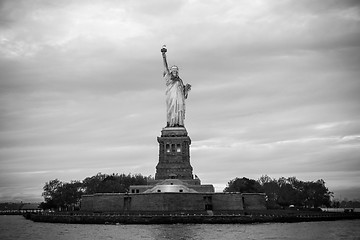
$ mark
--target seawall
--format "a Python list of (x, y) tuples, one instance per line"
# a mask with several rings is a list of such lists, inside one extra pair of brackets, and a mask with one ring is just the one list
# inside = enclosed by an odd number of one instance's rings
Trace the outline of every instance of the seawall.
[(216, 213), (208, 212), (203, 214), (177, 213), (172, 214), (168, 213), (164, 214), (130, 214), (132, 215), (115, 213), (83, 213), (79, 212), (63, 213), (33, 214), (27, 214), (26, 218), (36, 222), (62, 223), (81, 224), (169, 224), (182, 223), (205, 224), (225, 224), (240, 223), (244, 224), (253, 223), (278, 222), (299, 222), (322, 221), (329, 221), (351, 219), (360, 219), (360, 213), (335, 213), (313, 212), (293, 212), (271, 211), (257, 211), (255, 212), (247, 212), (231, 214), (227, 213)]

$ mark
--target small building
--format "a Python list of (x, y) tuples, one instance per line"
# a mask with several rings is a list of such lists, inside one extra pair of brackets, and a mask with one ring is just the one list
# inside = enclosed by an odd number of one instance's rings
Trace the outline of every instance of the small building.
[(20, 208), (20, 212), (23, 213), (34, 213), (41, 212), (43, 211), (39, 206), (41, 205), (38, 203), (26, 203)]

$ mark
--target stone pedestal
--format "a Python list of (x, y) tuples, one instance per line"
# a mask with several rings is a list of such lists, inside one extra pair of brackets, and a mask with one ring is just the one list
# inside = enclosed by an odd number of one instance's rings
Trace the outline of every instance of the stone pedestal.
[(190, 180), (194, 179), (193, 174), (193, 169), (190, 163), (190, 147), (191, 141), (185, 128), (183, 127), (167, 127), (162, 129), (161, 133), (161, 137), (157, 138), (159, 145), (159, 161), (156, 167), (155, 181), (156, 180), (173, 179)]

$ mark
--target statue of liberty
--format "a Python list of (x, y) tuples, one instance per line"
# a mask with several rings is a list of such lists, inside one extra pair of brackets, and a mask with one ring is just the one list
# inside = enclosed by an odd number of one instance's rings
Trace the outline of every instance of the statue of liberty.
[(185, 111), (185, 100), (188, 95), (188, 93), (191, 89), (191, 85), (189, 84), (184, 85), (183, 81), (179, 76), (179, 71), (178, 67), (174, 65), (169, 70), (168, 64), (166, 58), (166, 54), (167, 50), (165, 44), (161, 50), (163, 59), (164, 67), (164, 71), (163, 76), (166, 82), (166, 95), (167, 117), (167, 127), (184, 127)]

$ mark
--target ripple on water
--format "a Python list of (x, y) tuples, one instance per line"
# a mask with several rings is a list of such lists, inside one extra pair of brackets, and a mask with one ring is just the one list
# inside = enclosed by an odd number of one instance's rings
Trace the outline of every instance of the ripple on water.
[(360, 239), (360, 220), (349, 220), (322, 222), (280, 223), (252, 224), (182, 224), (160, 225), (96, 225), (74, 224), (40, 223), (36, 223), (25, 219), (21, 216), (0, 216), (0, 240), (14, 239), (21, 240), (42, 240), (55, 239), (60, 240), (85, 239), (89, 240), (94, 239), (121, 239), (163, 240), (167, 239), (180, 240), (223, 239), (269, 239), (290, 240), (317, 239), (321, 240), (326, 239)]

